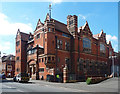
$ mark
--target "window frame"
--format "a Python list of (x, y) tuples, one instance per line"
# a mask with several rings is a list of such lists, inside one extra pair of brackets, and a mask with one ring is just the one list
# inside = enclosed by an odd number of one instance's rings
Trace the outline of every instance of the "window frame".
[(58, 38), (57, 43), (57, 49), (61, 49), (62, 50), (63, 46), (62, 48), (63, 44), (62, 40), (59, 40)]
[(100, 52), (102, 53), (106, 53), (106, 49), (105, 51), (106, 48), (104, 44), (102, 43), (100, 43)]
[[(83, 48), (90, 49), (91, 49), (91, 40), (89, 38), (85, 37), (83, 39)], [(87, 45), (87, 46), (86, 47), (86, 45)]]

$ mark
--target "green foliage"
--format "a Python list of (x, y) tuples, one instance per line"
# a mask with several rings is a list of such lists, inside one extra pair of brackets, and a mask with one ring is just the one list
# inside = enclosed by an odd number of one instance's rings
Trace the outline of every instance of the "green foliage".
[(89, 76), (86, 81), (86, 82), (88, 85), (91, 84), (91, 78)]
[(96, 84), (101, 82), (109, 78), (107, 77), (90, 77), (92, 78), (88, 77), (86, 81), (86, 82), (88, 85), (91, 84)]

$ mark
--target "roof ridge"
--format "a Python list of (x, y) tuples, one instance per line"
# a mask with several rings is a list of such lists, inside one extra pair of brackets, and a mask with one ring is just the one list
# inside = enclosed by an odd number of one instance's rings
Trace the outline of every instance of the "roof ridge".
[(52, 20), (56, 21), (62, 24), (67, 26), (68, 25), (64, 23), (59, 21), (52, 18)]

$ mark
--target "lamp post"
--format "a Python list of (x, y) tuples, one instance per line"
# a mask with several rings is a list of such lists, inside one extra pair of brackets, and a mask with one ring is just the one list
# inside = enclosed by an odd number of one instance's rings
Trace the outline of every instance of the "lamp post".
[(112, 59), (112, 63), (113, 71), (113, 79), (114, 77), (114, 58), (118, 57), (116, 56), (110, 56), (108, 57)]

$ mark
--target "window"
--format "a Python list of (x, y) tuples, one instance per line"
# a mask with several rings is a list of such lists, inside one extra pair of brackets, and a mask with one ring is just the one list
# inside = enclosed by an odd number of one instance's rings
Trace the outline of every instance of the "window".
[(40, 72), (44, 72), (44, 68), (40, 68), (39, 71)]
[(36, 35), (36, 39), (40, 38), (40, 33)]
[(54, 32), (54, 28), (52, 28), (52, 32)]
[(112, 56), (112, 51), (109, 51), (109, 56)]
[(16, 53), (20, 52), (20, 49), (19, 49), (15, 51), (17, 52)]
[(58, 49), (62, 49), (62, 41), (61, 40), (57, 40), (57, 47)]
[(49, 33), (51, 30), (51, 28), (48, 28)]
[(16, 60), (19, 60), (19, 57), (17, 57)]
[(46, 56), (45, 59), (45, 63), (47, 59), (47, 58)]
[(41, 59), (38, 59), (39, 64), (41, 61)]
[(52, 57), (52, 61), (54, 61), (54, 57)]
[(16, 44), (16, 46), (19, 46), (20, 42), (21, 41), (17, 41)]
[(18, 68), (16, 70), (18, 73), (20, 69)]
[(83, 71), (83, 64), (84, 60), (82, 59), (78, 59), (78, 63), (77, 68), (78, 66), (78, 71)]
[(105, 53), (105, 48), (104, 44), (100, 43), (100, 52)]
[(44, 62), (44, 59), (42, 57), (42, 62)]
[(30, 54), (34, 54), (36, 51), (36, 49), (32, 49), (28, 50), (27, 54), (30, 55)]
[(90, 39), (86, 38), (83, 38), (83, 48), (86, 48), (91, 49), (91, 43)]
[(69, 38), (70, 38), (69, 35), (63, 33), (62, 36)]
[(20, 52), (20, 49), (17, 51)]
[(69, 58), (65, 58), (65, 62), (67, 65), (69, 71), (70, 69)]
[(51, 59), (51, 57), (48, 57), (48, 61), (52, 60)]
[(70, 46), (69, 42), (65, 42), (65, 50), (69, 51), (70, 50)]

